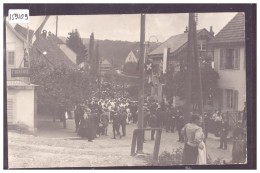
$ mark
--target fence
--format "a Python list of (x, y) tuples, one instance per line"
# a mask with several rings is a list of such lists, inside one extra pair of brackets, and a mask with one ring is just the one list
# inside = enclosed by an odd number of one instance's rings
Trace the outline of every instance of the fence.
[(224, 117), (226, 117), (230, 127), (232, 128), (236, 127), (239, 121), (242, 123), (243, 112), (241, 111), (228, 111), (224, 113)]

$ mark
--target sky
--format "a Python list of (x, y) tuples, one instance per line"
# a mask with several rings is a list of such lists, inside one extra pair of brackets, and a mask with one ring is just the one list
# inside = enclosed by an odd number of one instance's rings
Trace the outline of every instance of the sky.
[[(58, 36), (62, 36), (67, 37), (69, 32), (75, 29), (77, 29), (80, 34), (81, 38), (88, 38), (93, 31), (95, 39), (103, 40), (107, 39), (111, 40), (132, 41), (140, 41), (140, 14), (120, 14), (118, 15), (63, 15), (58, 17)], [(170, 13), (166, 14), (146, 14), (146, 36), (145, 34), (146, 41), (156, 41), (163, 42), (172, 36), (183, 33), (185, 29), (188, 24), (188, 13)], [(211, 25), (216, 35), (237, 13), (231, 13), (198, 13), (198, 24), (197, 29), (205, 28), (209, 30)], [(34, 30), (38, 29), (37, 28), (43, 20), (45, 16), (30, 16), (29, 28)], [(56, 33), (56, 16), (51, 16), (45, 25), (44, 29), (53, 33)], [(23, 26), (27, 26), (24, 23)]]

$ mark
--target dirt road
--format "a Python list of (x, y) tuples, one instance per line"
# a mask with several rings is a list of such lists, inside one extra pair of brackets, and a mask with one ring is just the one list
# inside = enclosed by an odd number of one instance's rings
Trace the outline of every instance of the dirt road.
[[(121, 139), (112, 139), (112, 128), (110, 123), (108, 130), (108, 136), (102, 136), (96, 139), (92, 142), (88, 142), (87, 140), (82, 140), (74, 131), (74, 120), (68, 120), (66, 129), (62, 129), (62, 123), (58, 122), (54, 123), (50, 121), (40, 122), (38, 133), (34, 135), (23, 134), (12, 131), (8, 131), (8, 144), (9, 168), (43, 168), (66, 167), (93, 167), (128, 166), (145, 166), (146, 162), (140, 158), (130, 156), (132, 133), (136, 126), (135, 124), (127, 125), (127, 136)], [(221, 150), (217, 149), (219, 142), (215, 139), (211, 138), (207, 140), (208, 151), (212, 158), (223, 158), (226, 160), (231, 160), (231, 152), (232, 146), (228, 145), (228, 150)], [(177, 132), (173, 133), (167, 133), (163, 131), (160, 149), (160, 152), (167, 151), (171, 152), (173, 148), (177, 148), (184, 145), (181, 143), (177, 142)], [(152, 154), (154, 145), (154, 141), (150, 141), (150, 133), (146, 132), (146, 140), (144, 144), (144, 152)]]

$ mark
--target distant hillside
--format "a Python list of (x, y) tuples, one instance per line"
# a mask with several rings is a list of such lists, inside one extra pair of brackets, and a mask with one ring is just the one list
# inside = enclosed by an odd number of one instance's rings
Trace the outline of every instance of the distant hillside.
[[(95, 40), (95, 45), (97, 42), (98, 41), (99, 43), (99, 48), (100, 56), (104, 58), (109, 60), (114, 67), (119, 67), (125, 64), (124, 63), (124, 62), (127, 56), (131, 50), (138, 50), (140, 45), (139, 46), (139, 42), (118, 41), (109, 40)], [(89, 38), (83, 38), (83, 42), (86, 46), (88, 49), (89, 42)], [(65, 44), (67, 38), (65, 37), (60, 37), (60, 38)]]

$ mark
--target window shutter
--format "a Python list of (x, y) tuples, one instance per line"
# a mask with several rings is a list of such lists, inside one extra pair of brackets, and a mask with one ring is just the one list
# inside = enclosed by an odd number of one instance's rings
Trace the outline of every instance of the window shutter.
[(235, 50), (234, 62), (235, 60), (235, 69), (240, 69), (240, 50), (241, 49), (237, 48)]
[(224, 61), (225, 63), (224, 57), (224, 53), (225, 53), (224, 49), (220, 49), (220, 69), (223, 70), (224, 68)]
[(236, 110), (238, 110), (238, 92), (239, 91), (235, 90), (233, 92), (233, 103), (232, 107)]

